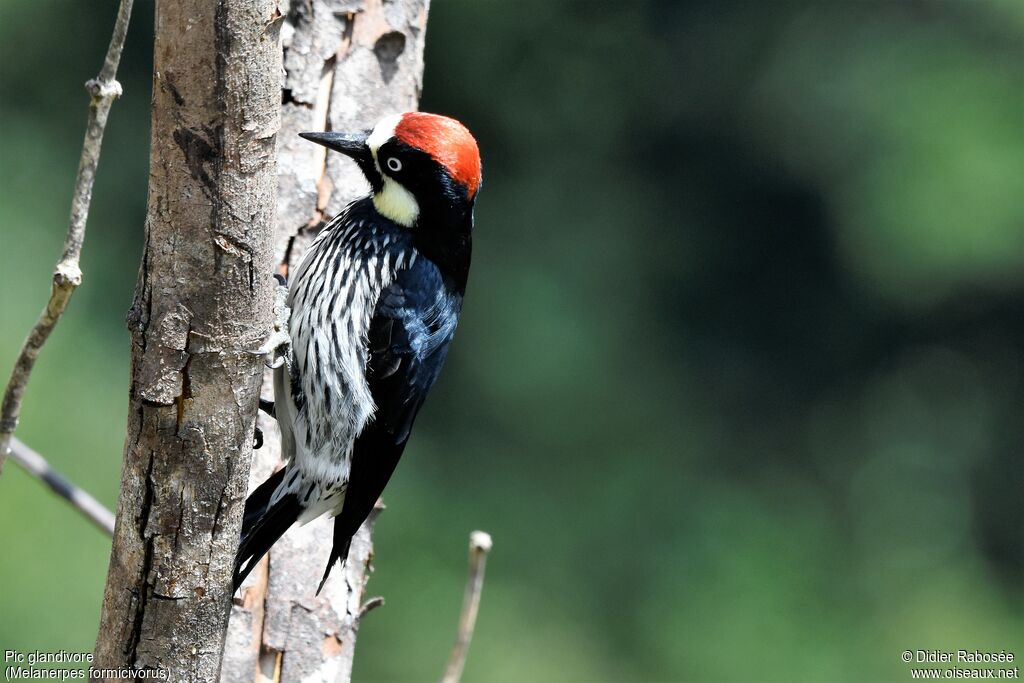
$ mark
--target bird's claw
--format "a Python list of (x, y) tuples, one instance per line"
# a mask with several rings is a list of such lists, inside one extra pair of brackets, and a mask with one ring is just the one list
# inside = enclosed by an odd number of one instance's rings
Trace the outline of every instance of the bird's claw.
[(290, 336), (286, 330), (282, 329), (276, 329), (259, 348), (249, 351), (254, 355), (265, 356), (285, 351), (290, 345), (291, 341)]
[(265, 362), (268, 368), (277, 369), (285, 363), (291, 347), (291, 339), (289, 333), (290, 308), (287, 304), (288, 289), (285, 281), (279, 276), (275, 275), (278, 285), (275, 292), (273, 331), (264, 343), (257, 349), (250, 351), (254, 355), (272, 357)]

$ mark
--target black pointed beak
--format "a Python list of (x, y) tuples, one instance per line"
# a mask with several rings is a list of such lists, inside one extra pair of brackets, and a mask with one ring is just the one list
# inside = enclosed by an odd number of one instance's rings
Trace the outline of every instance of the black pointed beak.
[(330, 149), (347, 155), (354, 158), (364, 154), (369, 157), (370, 153), (366, 143), (368, 135), (361, 133), (311, 132), (303, 132), (298, 134), (303, 138), (324, 146)]
[(329, 149), (346, 155), (356, 162), (374, 189), (378, 190), (382, 180), (378, 172), (370, 149), (367, 144), (368, 133), (309, 132), (298, 133), (303, 138), (324, 146)]

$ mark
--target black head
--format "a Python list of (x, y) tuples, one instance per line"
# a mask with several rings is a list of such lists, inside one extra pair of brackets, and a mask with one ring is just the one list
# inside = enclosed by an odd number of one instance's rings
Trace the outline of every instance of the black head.
[(434, 231), (468, 230), (472, 223), (472, 210), (481, 180), (480, 156), (476, 141), (462, 123), (446, 117), (417, 112), (386, 117), (368, 133), (301, 133), (303, 137), (349, 156), (356, 162), (371, 186), (375, 206), (382, 215), (404, 227)]

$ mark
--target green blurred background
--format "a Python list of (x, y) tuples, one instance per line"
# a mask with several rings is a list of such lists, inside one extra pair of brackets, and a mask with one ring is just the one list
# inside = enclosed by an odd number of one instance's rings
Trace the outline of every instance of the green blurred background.
[[(429, 20), (423, 109), (456, 115), (474, 129), (483, 150), (486, 181), (478, 207), (474, 272), (458, 341), (387, 496), (389, 508), (378, 525), (376, 572), (369, 590), (388, 599), (361, 630), (355, 677), (364, 681), (436, 680), (450, 649), (461, 599), (467, 532), (482, 527), (496, 538), (466, 681), (908, 681), (903, 649), (1004, 648), (1024, 658), (1024, 421), (1024, 1), (921, 2), (520, 2), (435, 0)], [(125, 94), (110, 118), (83, 257), (85, 282), (37, 366), (18, 435), (110, 506), (116, 499), (127, 403), (128, 339), (123, 320), (135, 283), (145, 209), (153, 4), (139, 0), (121, 70)], [(98, 71), (113, 22), (115, 0), (4, 0), (0, 5), (0, 369), (5, 375), (47, 295), (49, 273), (60, 249), (85, 117), (83, 82)], [(94, 641), (110, 542), (11, 463), (0, 480), (0, 648), (90, 650)]]

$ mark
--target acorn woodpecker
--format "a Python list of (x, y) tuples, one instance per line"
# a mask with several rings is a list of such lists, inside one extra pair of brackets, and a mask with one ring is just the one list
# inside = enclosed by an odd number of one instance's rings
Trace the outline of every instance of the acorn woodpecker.
[(371, 511), (399, 461), (418, 412), (442, 368), (458, 321), (469, 272), (474, 203), (481, 183), (481, 164), (477, 142), (461, 122), (438, 115), (415, 112), (385, 117), (371, 131), (357, 134), (304, 133), (300, 136), (352, 158), (365, 176), (372, 191), (349, 205), (317, 235), (287, 284), (288, 328), (259, 352), (274, 351), (284, 360), (274, 372), (275, 416), (279, 423), (286, 466), (261, 485), (247, 498), (234, 574), (236, 589), (264, 554), (296, 520), (303, 524), (327, 512), (335, 516), (332, 549), (318, 594), (337, 560), (346, 560), (352, 537)]

